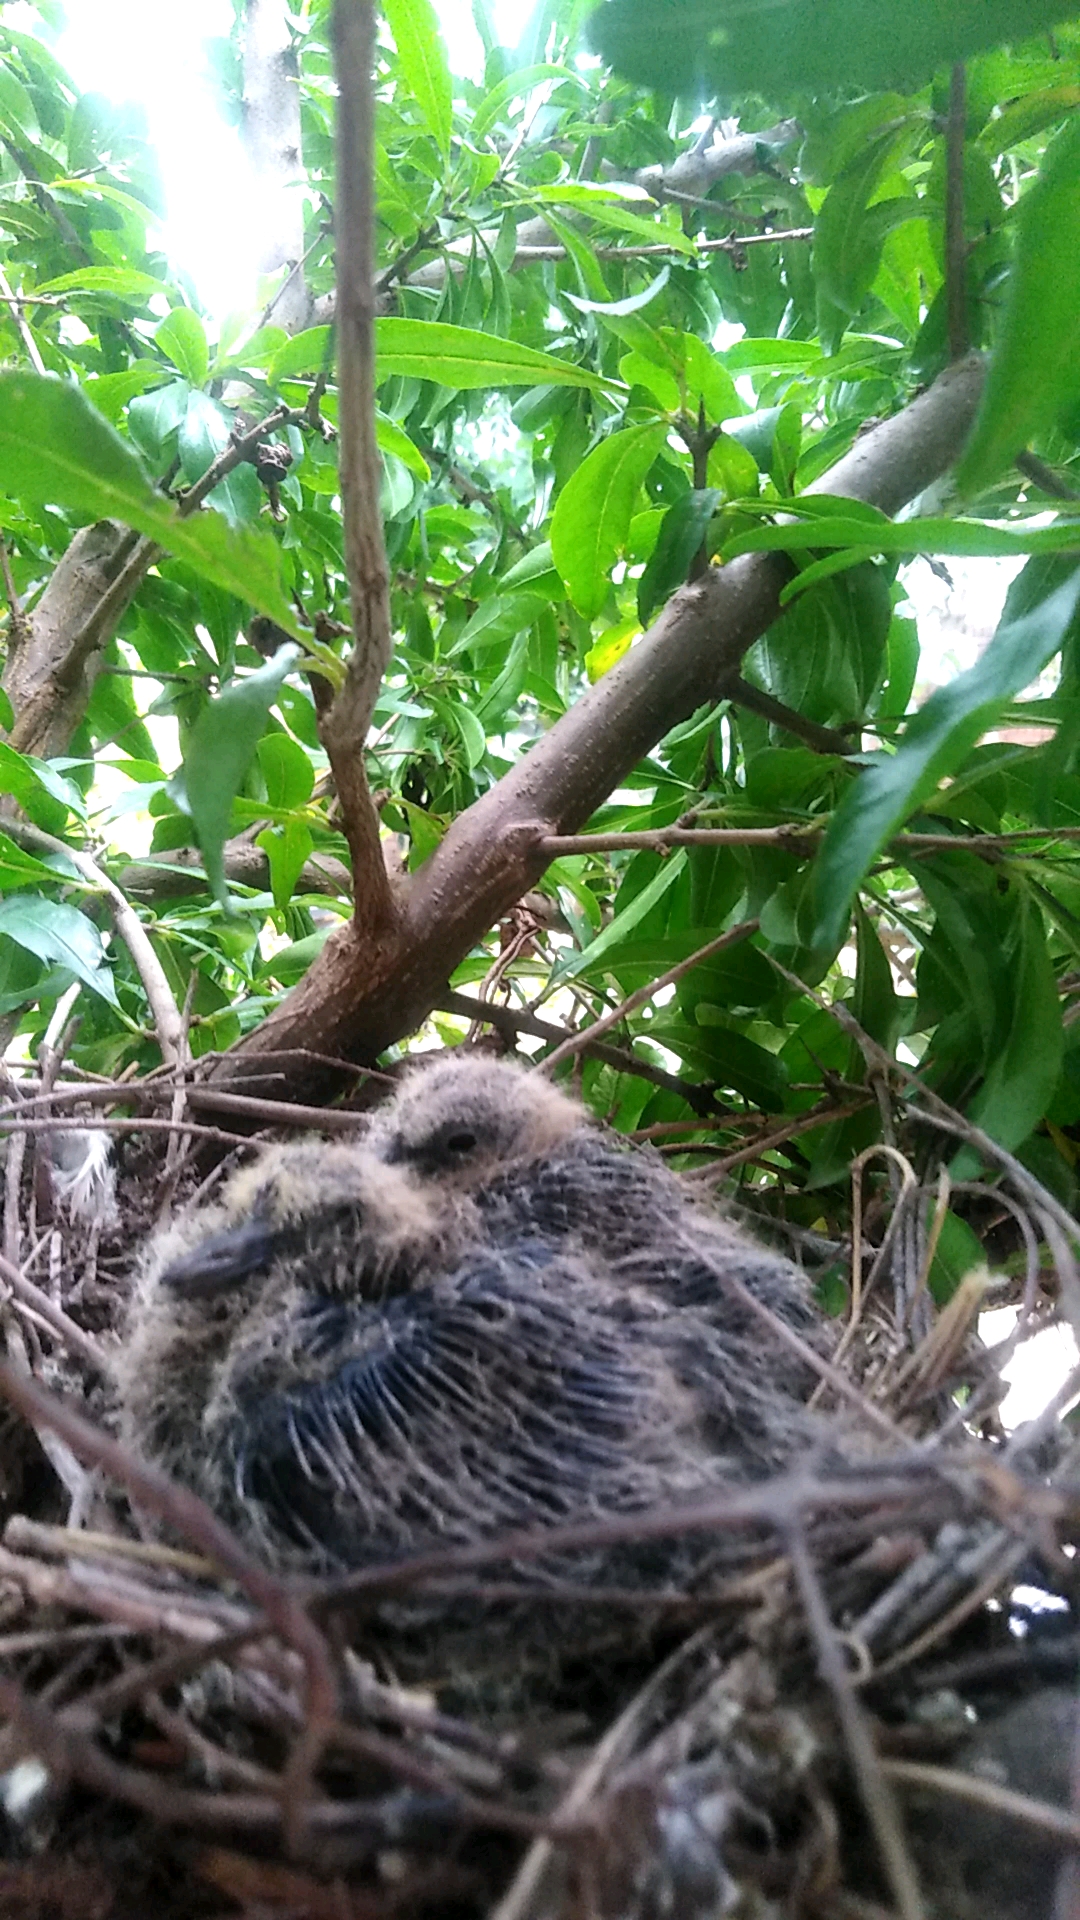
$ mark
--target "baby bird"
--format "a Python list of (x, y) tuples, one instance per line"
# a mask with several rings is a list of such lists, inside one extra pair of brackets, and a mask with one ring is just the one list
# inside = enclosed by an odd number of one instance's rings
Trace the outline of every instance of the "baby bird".
[[(723, 1289), (732, 1274), (806, 1337), (816, 1326), (797, 1270), (692, 1203), (660, 1158), (607, 1139), (575, 1104), (537, 1075), (484, 1059), (449, 1056), (409, 1072), (360, 1145), (276, 1147), (229, 1182), (220, 1200), (153, 1241), (133, 1296), (121, 1394), (126, 1437), (198, 1493), (275, 1564), (326, 1573), (440, 1542), (472, 1541), (514, 1527), (625, 1513), (777, 1467), (807, 1430), (801, 1404), (814, 1376)], [(625, 1558), (597, 1557), (582, 1578), (628, 1578)]]

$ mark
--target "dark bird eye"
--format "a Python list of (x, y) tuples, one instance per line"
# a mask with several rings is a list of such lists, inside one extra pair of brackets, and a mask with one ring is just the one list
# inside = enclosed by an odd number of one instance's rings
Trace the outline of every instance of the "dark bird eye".
[(477, 1135), (467, 1130), (459, 1130), (447, 1136), (445, 1140), (445, 1146), (447, 1151), (454, 1154), (464, 1154), (473, 1151), (477, 1144)]

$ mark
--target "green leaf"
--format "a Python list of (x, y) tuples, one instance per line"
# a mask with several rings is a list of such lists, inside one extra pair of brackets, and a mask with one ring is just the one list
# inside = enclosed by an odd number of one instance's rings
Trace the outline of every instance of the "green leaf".
[(92, 405), (110, 422), (115, 423), (131, 400), (163, 381), (166, 373), (152, 358), (138, 360), (132, 367), (120, 373), (101, 375), (86, 381), (84, 390)]
[(604, 630), (594, 645), (588, 649), (584, 657), (584, 663), (589, 681), (594, 684), (613, 668), (629, 649), (641, 631), (641, 623), (636, 616), (629, 616)]
[(1054, 87), (1034, 92), (1005, 106), (1001, 112), (987, 122), (978, 137), (978, 147), (991, 156), (995, 157), (1022, 143), (1080, 108), (1080, 87), (1074, 84)]
[(1020, 1145), (1042, 1117), (1060, 1076), (1063, 1051), (1063, 1036), (1060, 1001), (1041, 916), (1033, 901), (1027, 898), (1022, 901), (1019, 952), (1015, 957), (1013, 1016), (1005, 1044), (992, 1062), (983, 1085), (968, 1111), (972, 1120), (1007, 1149)]
[(1015, 259), (1001, 335), (991, 362), (976, 424), (957, 471), (957, 483), (966, 495), (976, 495), (992, 483), (1026, 444), (1053, 422), (1061, 407), (1080, 392), (1080, 118), (1073, 117), (1046, 149), (1037, 183), (1019, 201)]
[(376, 411), (376, 438), (380, 451), (393, 455), (423, 482), (430, 480), (430, 468), (426, 460), (407, 433), (384, 413)]
[(530, 627), (549, 603), (547, 597), (523, 591), (494, 595), (484, 601), (455, 640), (446, 657), (453, 658), (470, 651), (476, 652), (494, 646), (507, 646), (522, 632)]
[(332, 328), (324, 325), (303, 331), (286, 340), (271, 358), (267, 370), (267, 382), (272, 387), (278, 386), (283, 379), (306, 375), (314, 375), (330, 369), (329, 353), (332, 342)]
[(171, 505), (155, 492), (138, 458), (77, 387), (50, 376), (0, 371), (0, 486), (15, 498), (39, 505), (59, 505), (99, 518), (113, 517), (154, 539), (205, 577), (294, 633), (297, 629), (294, 614), (282, 590), (277, 549), (272, 537), (257, 529), (231, 530), (220, 516), (209, 511), (182, 520)]
[[(925, 553), (975, 557), (1006, 557), (1080, 551), (1080, 525), (1063, 519), (1054, 525), (1018, 530), (970, 520), (927, 517), (892, 523), (872, 509), (853, 511), (858, 503), (842, 501), (843, 512), (762, 527), (727, 541), (722, 551), (725, 562), (747, 552), (768, 551), (799, 552), (817, 548), (855, 547), (863, 554), (906, 555)], [(802, 495), (784, 504), (785, 514), (818, 513), (829, 495)], [(758, 501), (739, 503), (757, 509)]]
[(942, 780), (956, 769), (1005, 703), (1034, 680), (1062, 645), (1080, 607), (1080, 564), (1076, 564), (1053, 590), (1032, 602), (1032, 581), (1021, 575), (1010, 590), (1001, 623), (977, 664), (934, 692), (907, 724), (896, 754), (877, 756), (848, 790), (834, 816), (814, 869), (818, 917), (815, 941), (823, 947), (836, 947), (843, 936), (852, 899), (869, 868), (910, 813), (926, 801)]
[(270, 867), (271, 887), (275, 906), (280, 910), (284, 910), (291, 898), (297, 882), (312, 851), (313, 843), (311, 832), (302, 820), (292, 820), (281, 826), (275, 826), (265, 829), (257, 836), (256, 843), (267, 855)]
[(36, 895), (21, 895), (17, 898), (0, 902), (0, 936), (5, 935), (43, 961), (60, 965), (113, 1005), (117, 1004), (115, 986), (98, 929), (87, 917), (71, 906)]
[(266, 785), (268, 803), (277, 810), (287, 810), (302, 807), (310, 800), (314, 785), (314, 770), (311, 761), (299, 743), (285, 733), (265, 734), (258, 742), (257, 749), (260, 766)]
[(627, 78), (662, 93), (704, 98), (717, 90), (724, 99), (751, 90), (772, 100), (793, 90), (801, 98), (815, 93), (840, 94), (850, 89), (880, 90), (894, 85), (913, 92), (942, 68), (1004, 42), (1022, 42), (1075, 14), (1075, 0), (893, 0), (771, 0), (766, 8), (741, 0), (610, 0), (590, 17), (590, 34), (596, 50)]
[[(58, 877), (57, 870), (23, 849), (5, 833), (0, 832), (0, 891), (29, 886), (39, 887), (44, 883), (55, 882)], [(62, 874), (64, 879), (73, 878), (78, 884), (82, 878), (74, 867)]]
[(944, 1307), (968, 1274), (986, 1266), (986, 1255), (981, 1243), (966, 1222), (948, 1209), (944, 1216), (928, 1278), (930, 1292), (937, 1305)]
[(184, 802), (194, 824), (211, 889), (225, 912), (230, 910), (221, 851), (229, 834), (232, 804), (265, 727), (266, 718), (284, 680), (299, 656), (298, 647), (283, 646), (263, 668), (229, 685), (203, 708), (193, 729), (183, 760)]
[(545, 80), (555, 80), (562, 84), (569, 82), (585, 90), (585, 82), (570, 68), (541, 63), (513, 71), (487, 93), (473, 117), (470, 132), (471, 141), (480, 141), (498, 121), (505, 108), (518, 99), (525, 104), (530, 93)]
[(499, 339), (479, 331), (443, 323), (390, 316), (376, 321), (377, 379), (380, 383), (391, 375), (433, 381), (450, 388), (465, 389), (549, 383), (594, 388), (608, 384), (590, 372), (515, 341)]
[(43, 761), (21, 754), (4, 742), (0, 742), (0, 793), (13, 796), (35, 824), (50, 832), (62, 831), (70, 810), (82, 816), (86, 809), (79, 789)]
[(449, 156), (452, 130), (452, 84), (435, 11), (429, 0), (383, 0), (383, 11), (392, 33), (397, 50), (400, 71), (445, 159)]
[(307, 971), (317, 957), (333, 929), (326, 926), (261, 961), (257, 969), (258, 976), (271, 978), (286, 986), (294, 985)]
[(566, 980), (594, 970), (602, 963), (609, 964), (634, 928), (640, 923), (679, 877), (686, 865), (686, 852), (681, 849), (661, 864), (657, 873), (620, 914), (581, 952), (556, 968), (552, 979)]
[(588, 455), (560, 493), (552, 520), (551, 537), (553, 559), (574, 604), (586, 618), (594, 618), (601, 610), (607, 595), (611, 568), (626, 541), (637, 495), (666, 438), (667, 426), (650, 424), (610, 435)]
[(75, 290), (112, 295), (127, 302), (142, 305), (155, 295), (168, 295), (169, 291), (167, 285), (154, 277), (128, 268), (87, 266), (41, 284), (35, 291), (48, 294), (67, 292)]
[(643, 628), (647, 625), (653, 613), (686, 579), (691, 562), (699, 551), (721, 496), (717, 489), (708, 488), (686, 492), (665, 514), (654, 551), (647, 564), (638, 586), (637, 604), (638, 618)]
[(445, 714), (460, 736), (466, 751), (466, 763), (469, 771), (474, 770), (482, 760), (486, 751), (486, 738), (484, 726), (479, 718), (460, 701), (443, 701), (438, 703), (438, 711)]
[(200, 318), (188, 307), (179, 306), (173, 309), (156, 330), (155, 343), (194, 388), (201, 388), (206, 382), (209, 366), (209, 351), (204, 327)]
[(580, 311), (619, 317), (638, 312), (652, 302), (666, 287), (670, 278), (670, 267), (666, 265), (645, 289), (618, 300), (598, 301), (585, 299), (568, 292), (566, 296)]

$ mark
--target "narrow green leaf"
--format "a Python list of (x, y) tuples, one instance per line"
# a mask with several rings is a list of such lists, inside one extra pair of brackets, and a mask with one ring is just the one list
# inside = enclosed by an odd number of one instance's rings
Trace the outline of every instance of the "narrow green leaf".
[(484, 726), (476, 714), (459, 701), (439, 702), (439, 710), (445, 713), (460, 735), (465, 748), (467, 766), (470, 772), (481, 762), (486, 751), (486, 738)]
[(686, 579), (689, 567), (700, 548), (721, 496), (715, 488), (687, 491), (665, 514), (655, 547), (639, 583), (637, 599), (638, 618), (643, 628), (647, 625), (653, 613)]
[(851, 901), (868, 869), (903, 822), (961, 762), (1007, 701), (1032, 682), (1062, 645), (1080, 607), (1080, 568), (1078, 564), (1055, 589), (1031, 605), (1023, 574), (1013, 584), (1001, 622), (977, 664), (934, 692), (908, 723), (896, 754), (877, 756), (846, 793), (833, 818), (814, 870), (818, 920), (814, 941), (822, 947), (838, 946), (846, 927)]
[(551, 979), (566, 980), (594, 970), (603, 962), (609, 963), (634, 929), (646, 916), (678, 878), (687, 863), (685, 849), (681, 849), (663, 862), (651, 881), (638, 893), (624, 910), (581, 952), (556, 967)]
[(268, 803), (278, 811), (304, 807), (310, 798), (314, 787), (314, 770), (311, 760), (299, 743), (284, 733), (271, 733), (263, 736), (258, 742), (257, 750), (260, 766), (266, 785)]
[(292, 820), (283, 825), (264, 829), (257, 837), (256, 843), (267, 855), (270, 867), (271, 885), (275, 906), (283, 911), (291, 899), (297, 882), (312, 851), (313, 843), (311, 832), (302, 820)]
[(1080, 118), (1073, 117), (1046, 149), (1037, 183), (1019, 201), (1015, 260), (1001, 335), (991, 362), (978, 418), (956, 474), (963, 493), (975, 496), (993, 482), (1029, 440), (1050, 425), (1063, 405), (1080, 390)]
[(508, 645), (535, 621), (549, 603), (548, 598), (539, 594), (522, 591), (495, 595), (484, 601), (462, 630), (446, 657), (453, 658), (467, 652)]
[(492, 386), (534, 385), (540, 382), (595, 388), (607, 384), (596, 376), (565, 361), (513, 341), (499, 339), (480, 331), (443, 323), (389, 316), (376, 321), (377, 378), (380, 382), (392, 374), (434, 381), (450, 388), (465, 389)]
[(934, 1300), (939, 1306), (945, 1306), (965, 1277), (986, 1264), (986, 1255), (981, 1243), (968, 1224), (951, 1211), (946, 1211), (928, 1278), (929, 1289)]
[[(1018, 530), (971, 520), (926, 517), (897, 523), (870, 516), (840, 515), (766, 526), (735, 537), (722, 548), (725, 562), (747, 552), (764, 551), (800, 552), (808, 549), (853, 547), (865, 553), (902, 555), (928, 553), (976, 557), (1003, 557), (1080, 551), (1080, 523), (1061, 519), (1055, 525)], [(784, 505), (785, 514), (805, 512), (811, 497), (801, 496)], [(743, 501), (738, 506), (760, 510), (760, 502)], [(812, 499), (817, 506), (828, 496), (815, 495)]]
[(257, 529), (231, 530), (220, 515), (207, 511), (182, 520), (168, 501), (156, 494), (139, 458), (77, 388), (52, 376), (0, 371), (0, 486), (15, 498), (41, 505), (61, 505), (98, 518), (113, 517), (154, 539), (205, 577), (271, 618), (290, 632), (296, 632), (295, 616), (281, 588), (278, 552), (272, 537)]
[(221, 850), (229, 834), (233, 799), (246, 772), (282, 683), (300, 655), (298, 647), (283, 646), (263, 668), (229, 685), (203, 709), (193, 729), (184, 758), (183, 771), (185, 806), (193, 820), (211, 888), (223, 910), (230, 911)]
[(152, 276), (133, 269), (101, 266), (87, 266), (41, 284), (35, 291), (42, 293), (61, 293), (75, 290), (108, 294), (133, 303), (143, 304), (155, 295), (168, 295), (169, 289), (166, 284)]
[(652, 423), (613, 434), (593, 449), (562, 490), (553, 515), (551, 531), (552, 556), (573, 603), (586, 618), (598, 615), (606, 599), (611, 568), (629, 533), (631, 519), (638, 492), (666, 437), (666, 425)]
[[(22, 848), (6, 834), (0, 832), (0, 892), (26, 886), (40, 886), (44, 883), (55, 882), (58, 876), (56, 871)], [(80, 878), (72, 868), (71, 877)]]
[(1007, 1149), (1018, 1147), (1041, 1119), (1060, 1076), (1063, 1051), (1061, 1005), (1041, 915), (1032, 900), (1023, 899), (1019, 951), (1015, 957), (1015, 991), (1012, 1001), (1013, 1015), (1006, 1043), (991, 1064), (984, 1083), (969, 1109), (971, 1119)]
[(987, 122), (978, 137), (978, 148), (995, 157), (1022, 143), (1080, 108), (1080, 86), (1070, 84), (1037, 91), (1011, 102), (997, 115)]
[(469, 137), (474, 141), (480, 141), (499, 120), (505, 109), (516, 100), (526, 102), (530, 93), (545, 80), (575, 84), (584, 91), (586, 83), (570, 68), (541, 63), (513, 71), (487, 93), (473, 117)]
[(180, 306), (173, 309), (156, 330), (155, 342), (193, 387), (200, 388), (206, 383), (209, 366), (209, 353), (205, 330), (201, 319), (188, 307)]
[(452, 130), (452, 87), (450, 74), (438, 27), (438, 18), (430, 0), (383, 0), (383, 9), (397, 48), (400, 71), (445, 159), (449, 156)]
[(16, 898), (0, 902), (0, 932), (43, 961), (60, 965), (113, 1005), (117, 1004), (115, 987), (98, 930), (92, 921), (69, 905), (55, 902), (42, 896), (21, 894)]
[(381, 452), (391, 454), (397, 458), (424, 483), (430, 479), (430, 467), (407, 433), (384, 413), (376, 411), (376, 439)]
[(862, 147), (829, 190), (815, 220), (814, 263), (820, 293), (848, 314), (855, 314), (876, 275), (884, 238), (868, 219), (868, 202), (876, 189), (896, 136), (891, 128)]
[(670, 266), (665, 266), (657, 276), (643, 290), (619, 300), (598, 301), (585, 299), (568, 292), (566, 296), (580, 311), (620, 317), (637, 312), (651, 303), (666, 288), (670, 275)]

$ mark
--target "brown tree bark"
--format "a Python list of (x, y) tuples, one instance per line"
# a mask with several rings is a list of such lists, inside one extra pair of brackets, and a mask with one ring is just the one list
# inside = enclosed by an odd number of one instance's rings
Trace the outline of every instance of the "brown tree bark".
[[(753, 555), (716, 569), (674, 595), (648, 633), (525, 754), (511, 773), (456, 820), (437, 851), (402, 888), (396, 925), (367, 935), (354, 923), (335, 934), (284, 1004), (225, 1057), (230, 1078), (271, 1050), (296, 1047), (367, 1062), (414, 1029), (438, 1001), (455, 966), (542, 874), (547, 860), (540, 843), (545, 834), (572, 832), (581, 827), (633, 766), (671, 729), (705, 703), (720, 698), (748, 649), (776, 618), (789, 567), (781, 555)], [(894, 513), (948, 469), (968, 432), (982, 386), (982, 363), (974, 355), (950, 368), (906, 410), (859, 439), (852, 451), (816, 483), (813, 492), (850, 496)], [(290, 1088), (294, 1097), (316, 1098), (322, 1090), (317, 1069), (310, 1082)]]

